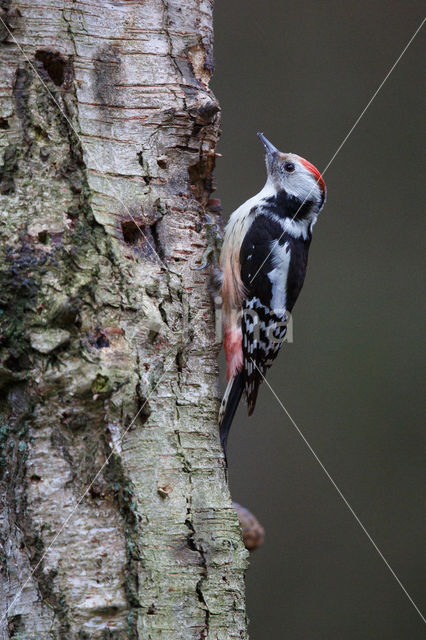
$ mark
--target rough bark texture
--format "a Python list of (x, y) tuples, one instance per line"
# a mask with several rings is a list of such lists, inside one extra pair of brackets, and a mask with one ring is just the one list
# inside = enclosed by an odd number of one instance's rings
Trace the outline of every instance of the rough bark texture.
[(25, 2), (2, 0), (0, 14), (13, 35), (0, 23), (0, 204), (1, 208), (0, 293), (2, 327), (0, 353), (1, 580), (1, 638), (86, 638), (217, 639), (246, 638), (243, 577), (247, 555), (228, 491), (217, 431), (217, 345), (206, 271), (194, 271), (207, 244), (205, 218), (219, 124), (217, 103), (208, 86), (212, 68), (212, 2), (208, 0), (33, 0)]

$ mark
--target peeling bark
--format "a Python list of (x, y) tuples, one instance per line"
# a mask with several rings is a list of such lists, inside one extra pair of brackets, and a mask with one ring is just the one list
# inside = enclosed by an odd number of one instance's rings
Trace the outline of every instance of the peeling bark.
[(216, 639), (247, 638), (243, 578), (247, 555), (227, 487), (216, 423), (218, 403), (215, 326), (208, 288), (208, 270), (194, 271), (207, 245), (205, 214), (212, 188), (215, 148), (219, 130), (219, 106), (208, 85), (212, 70), (212, 2), (208, 0), (82, 1), (52, 0), (20, 2), (2, 0), (0, 36), (0, 303), (1, 307), (0, 370), (1, 571), (0, 580), (0, 638), (85, 638)]

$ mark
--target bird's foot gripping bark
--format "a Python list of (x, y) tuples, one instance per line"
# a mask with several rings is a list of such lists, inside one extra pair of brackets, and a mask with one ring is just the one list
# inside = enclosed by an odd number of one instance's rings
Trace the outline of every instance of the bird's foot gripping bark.
[(205, 251), (203, 252), (201, 265), (197, 267), (193, 267), (193, 270), (202, 270), (211, 264), (216, 266), (219, 262), (219, 259), (222, 246), (223, 236), (223, 232), (220, 223), (221, 207), (221, 203), (219, 199), (210, 199), (208, 202), (207, 210), (204, 215), (205, 217), (205, 229), (207, 244)]

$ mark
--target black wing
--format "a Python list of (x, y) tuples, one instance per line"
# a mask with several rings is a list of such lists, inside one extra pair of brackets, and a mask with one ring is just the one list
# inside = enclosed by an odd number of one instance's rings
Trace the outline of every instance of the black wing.
[(240, 253), (241, 276), (246, 292), (243, 304), (242, 331), (243, 336), (242, 343), (245, 379), (245, 391), (247, 399), (249, 415), (253, 413), (259, 387), (268, 369), (277, 355), (287, 332), (287, 311), (291, 310), (303, 284), (306, 269), (309, 240), (296, 239), (283, 232), (281, 225), (264, 215), (258, 215), (254, 221), (243, 242)]

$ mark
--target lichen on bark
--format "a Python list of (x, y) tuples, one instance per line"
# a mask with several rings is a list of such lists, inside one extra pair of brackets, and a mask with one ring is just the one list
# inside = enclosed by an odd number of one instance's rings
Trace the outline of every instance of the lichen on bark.
[(207, 244), (204, 217), (212, 187), (215, 148), (219, 130), (218, 103), (207, 85), (212, 71), (212, 5), (211, 1), (78, 2), (34, 1), (4, 3), (0, 50), (0, 166), (1, 248), (0, 437), (2, 570), (0, 580), (2, 637), (200, 639), (246, 638), (243, 575), (247, 557), (225, 479), (223, 457), (217, 435), (217, 342), (206, 271), (194, 271)]

